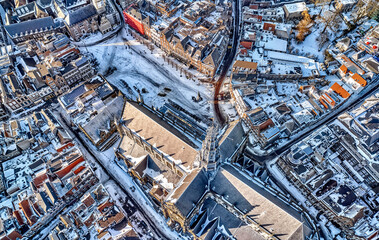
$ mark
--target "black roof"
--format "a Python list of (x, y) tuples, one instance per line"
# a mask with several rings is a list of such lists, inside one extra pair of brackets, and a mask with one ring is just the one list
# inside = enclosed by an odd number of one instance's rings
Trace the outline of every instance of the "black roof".
[(46, 7), (50, 5), (52, 1), (52, 0), (39, 0), (38, 2), (40, 6), (41, 4), (41, 7)]
[(38, 160), (33, 163), (29, 165), (29, 168), (33, 170), (38, 168), (40, 166), (44, 164), (44, 161), (41, 159)]
[(37, 66), (36, 65), (36, 63), (34, 59), (30, 57), (27, 57), (23, 58), (23, 59), (26, 65), (33, 67)]
[(79, 96), (86, 92), (88, 90), (85, 87), (85, 85), (80, 85), (80, 86), (76, 88), (71, 91), (60, 97), (60, 99), (64, 106), (66, 107), (70, 105), (75, 102), (75, 99)]
[(96, 8), (91, 4), (89, 4), (74, 11), (68, 14), (68, 15), (66, 18), (66, 22), (68, 26), (70, 26), (75, 25), (75, 24), (87, 19), (97, 14)]
[(20, 36), (20, 34), (25, 34), (27, 31), (27, 33), (39, 31), (46, 31), (50, 29), (54, 29), (56, 25), (55, 24), (52, 17), (50, 16), (48, 17), (35, 19), (18, 23), (12, 24), (5, 26), (4, 26), (7, 32), (12, 38), (17, 36), (16, 35)]
[(183, 216), (187, 216), (206, 191), (208, 183), (208, 178), (206, 174), (203, 169), (199, 171), (193, 171), (183, 180), (183, 184), (174, 191), (172, 198), (177, 200), (175, 204), (177, 208), (182, 214)]
[(64, 69), (60, 71), (63, 76), (64, 74), (69, 72), (77, 68), (74, 67), (76, 66), (72, 66), (74, 65), (70, 63), (68, 64), (67, 65)]

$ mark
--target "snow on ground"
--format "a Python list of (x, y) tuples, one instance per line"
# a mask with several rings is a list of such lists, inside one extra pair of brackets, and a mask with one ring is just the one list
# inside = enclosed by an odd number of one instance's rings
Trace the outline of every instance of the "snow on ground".
[(310, 30), (313, 31), (307, 36), (303, 42), (299, 43), (296, 42), (296, 39), (292, 39), (291, 44), (293, 48), (292, 53), (296, 55), (299, 55), (308, 57), (312, 57), (312, 55), (317, 58), (317, 61), (322, 62), (324, 61), (324, 50), (326, 49), (327, 45), (328, 44), (324, 44), (323, 48), (319, 50), (319, 44), (317, 40), (317, 39), (320, 35), (320, 34), (323, 29), (319, 26), (318, 28), (314, 27)]
[[(211, 91), (196, 81), (187, 79), (184, 75), (180, 76), (180, 72), (174, 69), (166, 63), (165, 63), (158, 50), (154, 50), (153, 54), (143, 45), (134, 40), (126, 32), (124, 28), (119, 35), (97, 45), (88, 47), (82, 47), (80, 51), (92, 53), (99, 63), (99, 72), (105, 74), (110, 67), (118, 68), (110, 75), (106, 77), (109, 82), (117, 87), (127, 96), (135, 100), (138, 95), (138, 90), (142, 91), (143, 88), (146, 93), (141, 92), (145, 103), (150, 106), (159, 107), (163, 105), (169, 99), (173, 100), (184, 108), (191, 112), (196, 112), (207, 117), (211, 114), (209, 110), (210, 108), (207, 102), (211, 97)], [(199, 91), (204, 100), (198, 103), (193, 101), (191, 97), (196, 97)], [(166, 95), (161, 97), (157, 94)]]
[(223, 103), (219, 105), (222, 109), (224, 113), (228, 116), (228, 120), (231, 121), (237, 120), (239, 117), (237, 112), (232, 103), (228, 102), (223, 102)]
[[(311, 32), (305, 39), (302, 43), (298, 43), (294, 37), (291, 42), (292, 49), (293, 53), (297, 55), (307, 56), (312, 57), (312, 55), (317, 58), (317, 61), (322, 62), (324, 61), (324, 52), (328, 45), (328, 43), (323, 44), (321, 50), (319, 47), (319, 42), (317, 39), (321, 34), (325, 26), (325, 22), (321, 19), (316, 19), (312, 28), (311, 27)], [(328, 38), (328, 42), (330, 42), (342, 35), (344, 30), (348, 29), (348, 27), (344, 21), (338, 15), (337, 24), (338, 25), (332, 24), (326, 30), (329, 34)], [(321, 6), (314, 8), (310, 8), (310, 15), (319, 15), (320, 12), (320, 8), (322, 8), (322, 12), (319, 16), (324, 16), (323, 17), (331, 12), (335, 11), (333, 5), (326, 4), (323, 8)]]
[[(117, 206), (128, 217), (132, 224), (134, 230), (142, 236), (141, 240), (142, 239), (147, 239), (151, 238), (149, 236), (145, 236), (144, 230), (139, 228), (137, 225), (138, 225), (138, 223), (133, 221), (124, 210), (123, 207), (124, 203), (120, 202), (127, 198), (127, 197), (123, 192), (115, 183), (112, 179), (104, 184), (104, 186), (109, 194), (110, 194), (111, 198), (114, 199)], [(127, 228), (122, 230), (124, 232), (130, 230), (128, 226)], [(110, 232), (111, 232), (113, 236), (114, 234), (111, 230)]]

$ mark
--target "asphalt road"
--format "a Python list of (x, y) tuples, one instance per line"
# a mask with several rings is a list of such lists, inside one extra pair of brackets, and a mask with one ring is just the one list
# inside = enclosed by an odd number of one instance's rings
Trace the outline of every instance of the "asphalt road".
[(234, 10), (235, 10), (234, 14), (235, 18), (234, 17), (233, 37), (233, 41), (232, 48), (227, 50), (226, 56), (225, 56), (222, 64), (223, 64), (221, 73), (219, 77), (219, 78), (215, 84), (214, 99), (213, 98), (214, 109), (216, 117), (216, 119), (221, 126), (222, 126), (226, 123), (226, 119), (224, 115), (222, 113), (218, 102), (220, 95), (220, 90), (222, 86), (229, 69), (234, 59), (236, 52), (238, 44), (239, 37), (240, 15), (239, 2), (240, 1), (236, 0), (232, 3), (234, 3)]

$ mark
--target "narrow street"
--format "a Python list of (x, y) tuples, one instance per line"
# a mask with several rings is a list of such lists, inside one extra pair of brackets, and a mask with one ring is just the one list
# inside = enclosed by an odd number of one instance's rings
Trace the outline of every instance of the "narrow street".
[(237, 49), (239, 38), (240, 29), (239, 31), (240, 21), (240, 15), (239, 0), (235, 0), (234, 2), (233, 0), (234, 6), (234, 20), (233, 35), (233, 39), (232, 48), (230, 49), (228, 48), (222, 64), (223, 64), (221, 73), (218, 80), (217, 81), (214, 86), (215, 87), (214, 94), (213, 102), (214, 106), (214, 110), (216, 115), (216, 119), (221, 126), (222, 126), (226, 123), (226, 119), (221, 110), (219, 104), (220, 93), (221, 87), (222, 87), (226, 76), (230, 67), (233, 62)]
[[(119, 178), (115, 176), (113, 172), (109, 171), (109, 170), (97, 156), (90, 147), (88, 147), (86, 142), (85, 142), (77, 131), (71, 129), (65, 118), (59, 113), (56, 117), (59, 117), (60, 122), (65, 125), (64, 128), (70, 132), (81, 147), (81, 150), (84, 151), (91, 156), (91, 158), (95, 160), (97, 164), (106, 175), (112, 179), (119, 189), (122, 189), (124, 194), (127, 196), (127, 200), (122, 208), (126, 209), (131, 208), (136, 208), (137, 211), (140, 212), (147, 224), (149, 229), (153, 232), (154, 236), (160, 239), (164, 239), (171, 240), (171, 238), (163, 231), (161, 229), (157, 224), (149, 215), (146, 211), (141, 205), (141, 203), (137, 202), (129, 192), (132, 189), (130, 189), (120, 182)], [(129, 201), (134, 205), (129, 207), (128, 202)]]

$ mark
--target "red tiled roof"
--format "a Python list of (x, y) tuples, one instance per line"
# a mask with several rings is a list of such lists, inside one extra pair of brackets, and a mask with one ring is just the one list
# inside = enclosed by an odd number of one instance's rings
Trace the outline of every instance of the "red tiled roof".
[(12, 240), (22, 239), (23, 238), (21, 234), (15, 230), (13, 231), (9, 234), (8, 233), (8, 238)]
[(252, 4), (248, 7), (251, 9), (258, 9), (258, 5), (256, 4)]
[(31, 227), (37, 221), (36, 217), (33, 213), (29, 204), (28, 200), (24, 199), (26, 200), (21, 201), (19, 204), (24, 214), (28, 221), (28, 223)]
[(25, 223), (22, 217), (21, 216), (20, 212), (18, 211), (20, 210), (15, 210), (14, 212), (13, 210), (13, 215), (16, 219), (19, 225), (21, 226), (25, 224)]
[(76, 166), (81, 162), (85, 161), (84, 160), (83, 156), (80, 157), (64, 168), (56, 172), (56, 175), (60, 178), (62, 178), (66, 175)]
[(76, 175), (80, 173), (80, 172), (86, 168), (85, 166), (81, 166), (79, 167), (75, 170), (74, 171), (75, 176)]
[(89, 207), (95, 203), (95, 201), (92, 197), (91, 195), (87, 195), (89, 196), (87, 197), (83, 200), (82, 201), (83, 204), (87, 207)]
[(72, 142), (70, 142), (68, 143), (57, 149), (56, 148), (57, 152), (61, 152), (65, 149), (75, 146)]
[(241, 41), (240, 44), (242, 46), (247, 49), (251, 49), (252, 47), (252, 42), (245, 41)]
[(251, 15), (252, 18), (254, 18), (258, 19), (258, 22), (261, 22), (263, 18), (261, 15)]
[(92, 213), (90, 217), (85, 221), (84, 220), (84, 225), (87, 225), (85, 226), (90, 227), (93, 223), (95, 221), (95, 217), (93, 213)]
[(263, 26), (263, 30), (267, 31), (271, 31), (274, 32), (275, 30), (276, 25), (275, 24), (267, 23), (265, 22)]
[(48, 177), (46, 173), (42, 174), (34, 178), (33, 181), (34, 185), (38, 188), (41, 184), (42, 185), (45, 180), (49, 178)]

